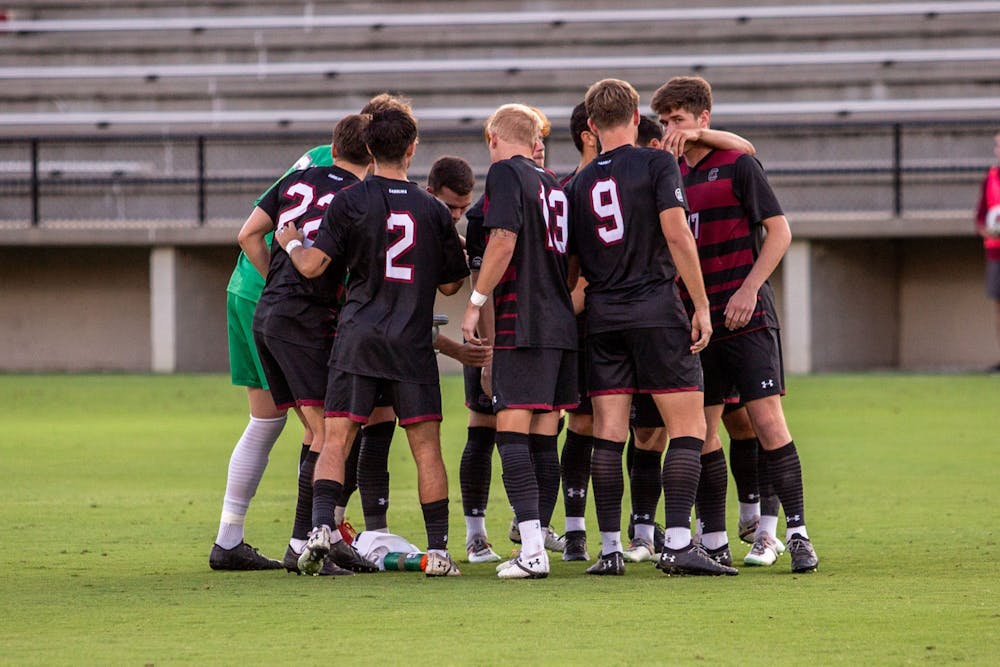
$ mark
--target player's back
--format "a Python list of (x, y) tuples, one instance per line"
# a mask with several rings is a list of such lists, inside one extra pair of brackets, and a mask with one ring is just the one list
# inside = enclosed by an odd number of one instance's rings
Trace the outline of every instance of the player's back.
[(437, 373), (432, 344), (433, 308), (438, 285), (461, 279), (469, 274), (458, 236), (446, 207), (435, 198), (411, 182), (372, 176), (340, 196), (328, 213), (329, 227), (342, 235), (340, 243), (350, 274), (347, 299), (343, 309), (332, 361), (339, 369), (358, 374), (417, 382), (436, 381)]
[(683, 326), (686, 321), (676, 293), (674, 279), (676, 272), (660, 225), (659, 212), (676, 207), (684, 207), (683, 191), (676, 159), (664, 151), (625, 145), (602, 154), (578, 173), (569, 185), (573, 249), (580, 259), (581, 270), (588, 283), (586, 290), (587, 329), (593, 333), (637, 326)]

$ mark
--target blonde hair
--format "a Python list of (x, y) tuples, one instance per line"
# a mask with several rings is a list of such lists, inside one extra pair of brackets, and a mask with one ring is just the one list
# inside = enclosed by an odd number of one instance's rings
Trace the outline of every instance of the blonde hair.
[(632, 85), (625, 81), (617, 79), (604, 79), (593, 84), (586, 93), (585, 102), (588, 117), (595, 127), (605, 129), (629, 123), (638, 107), (639, 95)]
[(546, 115), (541, 110), (536, 107), (530, 106), (529, 108), (538, 115), (541, 122), (540, 134), (542, 139), (546, 138), (550, 135), (552, 126), (550, 121)]
[(531, 108), (522, 104), (507, 104), (500, 107), (491, 115), (486, 124), (485, 129), (487, 136), (495, 135), (502, 140), (512, 143), (533, 148), (540, 137), (542, 132), (542, 121), (539, 115)]

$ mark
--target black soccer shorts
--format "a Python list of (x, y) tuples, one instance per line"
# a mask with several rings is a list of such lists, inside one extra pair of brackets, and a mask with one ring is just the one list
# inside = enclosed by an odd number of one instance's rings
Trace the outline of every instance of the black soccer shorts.
[(366, 424), (372, 411), (379, 403), (378, 399), (380, 395), (393, 406), (400, 426), (426, 421), (442, 421), (440, 383), (421, 384), (357, 375), (331, 367), (326, 390), (325, 417), (345, 417), (361, 424)]
[(275, 405), (280, 409), (287, 409), (296, 406), (323, 406), (327, 380), (330, 347), (322, 348), (307, 347), (255, 332), (254, 335), (262, 367)]
[(498, 412), (503, 409), (529, 409), (540, 412), (572, 408), (579, 403), (577, 376), (577, 351), (548, 348), (516, 348), (512, 349), (495, 349), (493, 360), (493, 407)]
[(700, 354), (705, 378), (705, 405), (721, 405), (736, 393), (743, 403), (770, 396), (784, 394), (784, 379), (779, 330), (771, 328), (761, 328), (711, 342)]

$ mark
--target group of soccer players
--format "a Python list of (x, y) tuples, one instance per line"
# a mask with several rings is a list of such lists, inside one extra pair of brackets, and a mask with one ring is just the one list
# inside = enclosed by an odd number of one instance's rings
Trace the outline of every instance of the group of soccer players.
[[(451, 577), (460, 571), (447, 549), (448, 490), (439, 432), (442, 409), (433, 345), (464, 363), (470, 435), (459, 466), (470, 563), (496, 562), (499, 578), (545, 578), (550, 571), (548, 551), (561, 551), (564, 560), (590, 561), (584, 521), (588, 481), (593, 487), (602, 548), (588, 575), (623, 575), (626, 562), (653, 560), (665, 574), (735, 575), (725, 522), (727, 469), (717, 429), (721, 419), (731, 434), (730, 458), (740, 497), (739, 536), (753, 545), (743, 564), (772, 565), (787, 548), (793, 572), (813, 572), (819, 563), (805, 527), (801, 467), (780, 406), (783, 382), (776, 310), (768, 280), (791, 241), (788, 224), (748, 141), (710, 128), (711, 87), (700, 77), (675, 77), (656, 91), (651, 106), (661, 126), (639, 114), (639, 96), (629, 83), (611, 78), (593, 84), (571, 119), (571, 132), (582, 159), (575, 173), (561, 181), (544, 167), (544, 140), (551, 128), (541, 111), (518, 103), (500, 106), (484, 126), (491, 162), (482, 199), (469, 209), (465, 250), (454, 225), (471, 202), (471, 169), (458, 157), (437, 161), (425, 192), (406, 178), (417, 140), (417, 124), (407, 102), (384, 94), (336, 125), (330, 159), (301, 163), (267, 192), (241, 230), (242, 262), (267, 277), (256, 308), (230, 286), (230, 342), (234, 382), (248, 386), (252, 419), (232, 456), (220, 530), (209, 559), (213, 569), (287, 569), (315, 575), (373, 571), (376, 566), (352, 548), (342, 528), (344, 507), (356, 484), (360, 489), (367, 530), (384, 530), (388, 491), (387, 451), (395, 420), (404, 428), (418, 469), (418, 490), (427, 533), (426, 575)], [(294, 529), (283, 563), (266, 558), (243, 541), (243, 519), (289, 407), (297, 410), (305, 427)], [(522, 548), (506, 562), (489, 545), (484, 523), (494, 442), (500, 455), (505, 489), (514, 514), (510, 535)], [(431, 334), (435, 293), (455, 294), (471, 271), (473, 289), (462, 320), (463, 343)], [(622, 456), (632, 430), (628, 466), (633, 502), (627, 547), (621, 539)], [(562, 476), (567, 535), (561, 539), (550, 526)], [(232, 352), (250, 339), (260, 355), (255, 382), (250, 353)], [(568, 426), (561, 465), (556, 444), (566, 410)], [(785, 508), (785, 542), (777, 538), (778, 506)], [(662, 490), (666, 528), (653, 521)], [(699, 519), (694, 535), (690, 519), (693, 506)]]

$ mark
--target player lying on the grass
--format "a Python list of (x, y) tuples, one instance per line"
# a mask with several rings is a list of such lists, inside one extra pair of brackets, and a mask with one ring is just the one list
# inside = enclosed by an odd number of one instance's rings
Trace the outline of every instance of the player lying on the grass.
[[(696, 496), (705, 431), (701, 369), (697, 353), (707, 345), (712, 332), (708, 301), (701, 278), (694, 239), (687, 224), (683, 192), (677, 161), (661, 150), (634, 147), (639, 122), (638, 95), (629, 83), (609, 78), (594, 84), (585, 95), (590, 128), (598, 134), (603, 152), (577, 175), (569, 189), (572, 246), (588, 284), (586, 294), (588, 385), (594, 408), (594, 443), (592, 475), (602, 546), (600, 559), (586, 571), (596, 575), (623, 575), (625, 570), (620, 533), (621, 503), (624, 487), (621, 458), (627, 436), (632, 393), (650, 393), (671, 436), (662, 472), (665, 507), (665, 544), (658, 566), (667, 574), (737, 574), (737, 570), (719, 564), (691, 541), (690, 514)], [(680, 301), (674, 279), (678, 273), (690, 287), (698, 308), (689, 320)]]
[(435, 290), (450, 295), (458, 291), (468, 271), (457, 233), (445, 205), (407, 180), (407, 171), (416, 146), (418, 128), (412, 115), (398, 108), (373, 112), (364, 140), (375, 162), (374, 174), (337, 197), (328, 208), (312, 248), (303, 248), (299, 232), (287, 227), (276, 236), (300, 273), (307, 277), (318, 277), (336, 261), (345, 260), (351, 279), (331, 357), (325, 409), (325, 440), (314, 474), (313, 529), (299, 562), (300, 571), (316, 574), (328, 553), (343, 549), (340, 535), (332, 529), (334, 505), (342, 490), (345, 462), (358, 427), (367, 420), (379, 393), (391, 397), (393, 408), (406, 432), (418, 469), (418, 491), (427, 532), (429, 577), (460, 574), (447, 550), (448, 516), (447, 478), (440, 448), (441, 397), (431, 334)]
[(532, 450), (536, 442), (548, 444), (557, 434), (559, 410), (576, 404), (576, 332), (568, 284), (566, 198), (556, 179), (531, 159), (540, 141), (541, 119), (531, 108), (513, 103), (500, 107), (486, 123), (491, 163), (486, 184), (485, 228), (491, 231), (476, 284), (463, 318), (462, 329), (465, 339), (479, 342), (481, 311), (491, 294), (496, 305), (494, 352), (490, 392), (496, 415), (496, 441), (502, 463), (504, 484), (517, 521), (522, 547), (518, 556), (498, 565), (499, 578), (540, 578), (548, 576), (549, 566), (541, 517), (538, 479), (532, 461)]
[[(703, 145), (687, 143), (680, 164), (690, 211), (689, 221), (698, 245), (704, 283), (709, 286), (714, 339), (701, 353), (705, 382), (705, 417), (709, 426), (702, 458), (711, 456), (719, 477), (726, 479), (725, 463), (717, 433), (725, 399), (736, 391), (745, 405), (762, 448), (768, 482), (772, 483), (786, 515), (786, 541), (793, 572), (815, 571), (819, 561), (806, 532), (800, 459), (785, 420), (780, 399), (784, 386), (777, 316), (772, 290), (767, 281), (792, 241), (789, 225), (757, 159), (736, 151), (717, 151)], [(700, 77), (674, 77), (655, 92), (651, 105), (668, 131), (701, 131), (709, 126), (712, 101), (710, 84)], [(773, 530), (762, 518), (753, 547), (743, 562), (749, 565), (773, 565), (778, 551)], [(725, 490), (703, 512), (705, 547), (724, 537)], [(701, 304), (701, 290), (687, 289), (695, 304)]]

